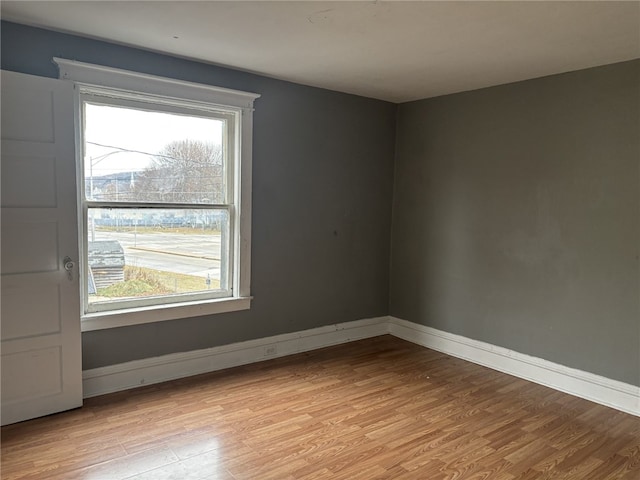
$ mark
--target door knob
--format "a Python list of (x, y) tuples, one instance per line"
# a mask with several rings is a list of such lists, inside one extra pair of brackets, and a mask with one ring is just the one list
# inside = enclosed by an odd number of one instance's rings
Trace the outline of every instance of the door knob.
[(75, 265), (71, 258), (67, 256), (63, 260), (63, 265), (65, 270), (69, 272), (72, 271)]
[(72, 261), (70, 257), (66, 256), (63, 260), (63, 267), (67, 272), (68, 279), (71, 281), (73, 279), (73, 275), (72, 272), (75, 266), (74, 262)]

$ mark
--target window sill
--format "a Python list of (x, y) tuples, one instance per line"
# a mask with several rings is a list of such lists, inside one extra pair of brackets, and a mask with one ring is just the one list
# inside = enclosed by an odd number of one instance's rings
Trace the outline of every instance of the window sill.
[(81, 328), (82, 332), (163, 321), (237, 311), (249, 309), (252, 297), (237, 297), (220, 299), (189, 302), (167, 305), (162, 305), (116, 310), (108, 312), (91, 313), (83, 315), (81, 319)]

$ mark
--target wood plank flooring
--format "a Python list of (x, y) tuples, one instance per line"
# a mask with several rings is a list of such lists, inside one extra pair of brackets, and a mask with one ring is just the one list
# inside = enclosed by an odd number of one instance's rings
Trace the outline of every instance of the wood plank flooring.
[(271, 479), (286, 480), (337, 479), (424, 479), (428, 480), (461, 479), (527, 480), (531, 479), (640, 480), (640, 418), (635, 417), (415, 345), (388, 335), (243, 367), (89, 399), (83, 408), (2, 428), (2, 479), (129, 480)]

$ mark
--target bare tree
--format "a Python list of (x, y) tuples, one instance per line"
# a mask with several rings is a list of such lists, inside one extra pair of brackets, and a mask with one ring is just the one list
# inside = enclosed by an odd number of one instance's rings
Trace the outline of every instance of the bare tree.
[(224, 198), (224, 167), (221, 146), (189, 139), (172, 142), (165, 146), (161, 152), (154, 157), (151, 164), (138, 175), (132, 188), (133, 199), (146, 201), (203, 203), (223, 203)]

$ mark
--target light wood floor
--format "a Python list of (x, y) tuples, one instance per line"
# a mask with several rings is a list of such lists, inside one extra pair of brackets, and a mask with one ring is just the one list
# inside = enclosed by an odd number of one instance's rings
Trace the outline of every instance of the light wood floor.
[(484, 479), (507, 480), (517, 479), (640, 480), (640, 418), (635, 417), (408, 343), (389, 335), (275, 360), (87, 400), (84, 408), (2, 428), (2, 479), (126, 479), (136, 480), (247, 479), (350, 479)]

